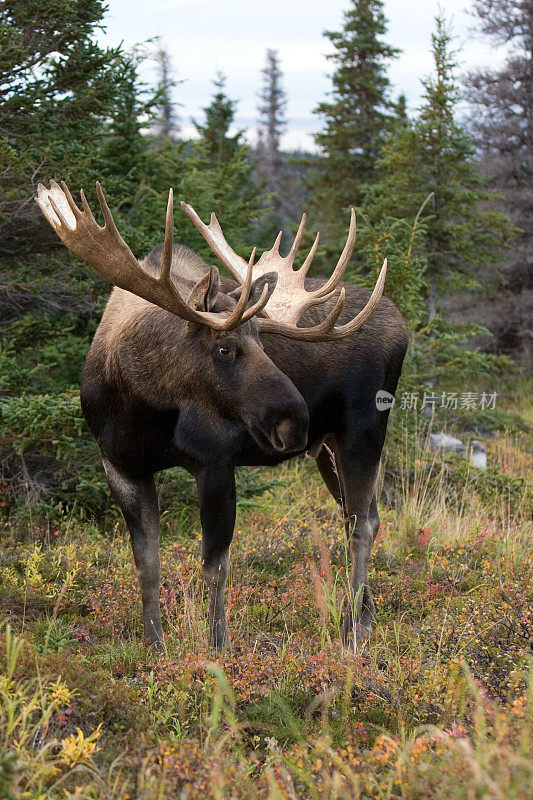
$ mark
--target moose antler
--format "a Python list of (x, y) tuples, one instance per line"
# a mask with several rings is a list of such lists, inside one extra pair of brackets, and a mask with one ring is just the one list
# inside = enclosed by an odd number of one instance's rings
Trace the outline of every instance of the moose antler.
[[(261, 317), (256, 320), (261, 330), (278, 333), (294, 339), (310, 341), (333, 341), (352, 333), (362, 326), (373, 313), (382, 295), (386, 274), (387, 264), (385, 260), (372, 294), (364, 308), (349, 322), (339, 326), (335, 326), (344, 306), (345, 289), (341, 288), (334, 307), (323, 321), (309, 328), (300, 328), (297, 324), (303, 312), (310, 307), (324, 303), (333, 298), (353, 252), (356, 234), (356, 214), (352, 208), (349, 233), (344, 249), (331, 276), (323, 286), (311, 291), (305, 289), (305, 279), (318, 246), (319, 236), (318, 232), (311, 249), (300, 269), (296, 271), (292, 267), (301, 242), (307, 216), (303, 215), (291, 249), (286, 257), (280, 256), (279, 249), (282, 233), (279, 233), (272, 248), (263, 253), (253, 268), (255, 278), (272, 271), (277, 272), (278, 280)], [(206, 225), (191, 206), (182, 202), (181, 206), (185, 213), (201, 233), (213, 251), (235, 279), (242, 283), (249, 265), (228, 245), (215, 214), (211, 214), (210, 224)], [(253, 263), (255, 247), (249, 262)]]
[[(263, 309), (267, 302), (269, 288), (266, 284), (260, 298), (250, 309), (246, 308), (250, 294), (253, 267), (251, 262), (244, 270), (243, 291), (234, 309), (230, 312), (199, 311), (191, 307), (181, 296), (170, 274), (172, 259), (173, 237), (173, 192), (170, 188), (167, 206), (165, 236), (160, 276), (155, 277), (147, 273), (119, 234), (99, 183), (96, 183), (96, 189), (105, 224), (102, 228), (96, 221), (87, 202), (83, 190), (80, 192), (83, 210), (78, 209), (67, 186), (63, 181), (60, 187), (55, 181), (51, 181), (49, 190), (39, 183), (36, 201), (46, 218), (68, 249), (87, 263), (108, 281), (190, 322), (202, 324), (218, 331), (233, 330)], [(199, 282), (205, 281), (204, 275)]]

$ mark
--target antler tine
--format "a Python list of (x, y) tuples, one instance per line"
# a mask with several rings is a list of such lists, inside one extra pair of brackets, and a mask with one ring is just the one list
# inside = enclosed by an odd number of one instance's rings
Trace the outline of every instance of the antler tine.
[(203, 236), (215, 254), (230, 273), (241, 285), (245, 279), (248, 265), (229, 245), (225, 238), (220, 225), (215, 214), (211, 214), (210, 224), (206, 225), (202, 221), (196, 211), (188, 204), (182, 201), (180, 205), (187, 216)]
[(300, 245), (301, 241), (307, 218), (306, 214), (303, 213), (296, 235), (290, 250), (285, 260), (292, 265), (293, 264)]
[(318, 297), (326, 294), (336, 287), (342, 278), (353, 253), (356, 237), (356, 218), (355, 211), (352, 207), (349, 232), (345, 246), (333, 273), (326, 283), (316, 292)]
[(83, 188), (80, 191), (80, 195), (82, 202), (83, 207), (83, 211), (87, 216), (91, 223), (96, 227), (101, 227), (98, 226), (91, 209), (86, 198)]
[(167, 282), (170, 280), (170, 272), (172, 261), (174, 232), (173, 209), (173, 189), (170, 187), (167, 205), (165, 228), (165, 233), (160, 280)]
[(354, 319), (344, 325), (340, 326), (333, 331), (336, 339), (340, 338), (359, 329), (370, 317), (376, 308), (382, 296), (387, 270), (387, 259), (385, 259), (373, 291), (365, 307), (358, 313)]
[[(343, 309), (345, 301), (345, 296), (346, 292), (344, 287), (342, 287), (339, 293), (335, 306), (323, 321), (312, 329), (317, 333), (323, 333), (332, 331)], [(335, 290), (325, 298), (327, 300), (332, 299), (336, 290)], [(322, 298), (317, 298), (315, 302), (320, 303), (322, 302)]]
[(96, 181), (96, 191), (99, 203), (104, 219), (104, 226), (117, 237), (120, 238), (120, 236), (109, 208), (99, 181)]
[[(66, 197), (71, 210), (76, 220), (80, 219), (81, 213), (80, 209), (77, 206), (72, 196), (68, 187), (64, 181), (61, 181), (61, 187)], [(39, 188), (41, 185), (39, 183)]]
[(54, 198), (50, 195), (49, 201), (52, 208), (56, 215), (59, 219), (60, 226), (63, 225), (68, 228), (70, 227), (63, 214), (63, 210), (59, 208), (59, 207)]
[(270, 251), (273, 255), (278, 255), (279, 253), (279, 248), (281, 243), (283, 232), (284, 231), (280, 230), (276, 238), (273, 246)]
[(248, 264), (247, 271), (241, 294), (235, 307), (227, 318), (226, 321), (226, 330), (232, 330), (239, 326), (245, 311), (249, 298), (252, 281), (253, 264)]
[(328, 331), (333, 330), (334, 326), (344, 307), (346, 290), (342, 287), (336, 304), (333, 309), (323, 322), (317, 326), (318, 331)]
[(308, 254), (298, 272), (299, 277), (303, 280), (307, 274), (315, 255), (318, 247), (320, 234), (318, 230), (314, 242)]
[[(64, 221), (61, 224), (61, 220), (57, 215), (56, 210), (49, 204), (52, 209), (56, 214), (56, 221), (49, 220), (49, 221), (57, 231), (57, 221), (59, 225), (66, 224), (68, 228), (74, 228), (76, 225), (76, 217), (71, 209), (67, 198), (67, 204), (63, 203), (66, 198), (61, 197), (62, 203), (59, 204), (59, 209)], [(62, 195), (61, 189), (55, 181), (51, 181), (51, 186), (54, 191), (60, 195)], [(39, 203), (42, 211), (46, 214), (46, 209)], [(45, 190), (40, 183), (38, 188)], [(56, 202), (56, 208), (58, 205)]]
[(267, 303), (269, 299), (269, 285), (268, 283), (264, 285), (263, 290), (259, 299), (255, 304), (245, 311), (243, 315), (241, 320), (241, 324), (246, 322), (254, 316), (261, 312)]

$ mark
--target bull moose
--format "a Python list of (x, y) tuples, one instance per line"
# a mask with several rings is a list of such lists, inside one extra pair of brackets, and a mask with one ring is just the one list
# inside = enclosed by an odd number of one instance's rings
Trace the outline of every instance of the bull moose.
[(407, 346), (406, 325), (393, 303), (382, 295), (386, 271), (385, 263), (372, 293), (341, 281), (355, 244), (355, 216), (353, 209), (346, 245), (329, 280), (306, 278), (318, 245), (318, 236), (299, 270), (293, 268), (306, 220), (304, 214), (288, 256), (279, 255), (281, 234), (254, 266), (255, 248), (248, 264), (230, 248), (214, 213), (208, 226), (187, 203), (180, 205), (233, 278), (226, 278), (187, 247), (173, 244), (173, 198), (169, 191), (164, 242), (139, 262), (118, 233), (99, 183), (96, 188), (105, 225), (98, 225), (82, 192), (80, 210), (65, 184), (52, 181), (49, 188), (39, 185), (36, 202), (66, 247), (115, 285), (87, 356), (81, 380), (81, 400), (84, 416), (100, 448), (107, 480), (128, 525), (141, 589), (145, 637), (150, 646), (160, 647), (163, 639), (159, 603), (160, 572), (158, 500), (153, 473), (175, 466), (185, 467), (194, 477), (198, 488), (202, 533), (202, 567), (208, 595), (210, 644), (218, 650), (228, 642), (224, 597), (236, 511), (235, 465), (273, 465), (307, 451), (314, 456), (326, 486), (342, 509), (349, 545), (351, 575), (342, 624), (343, 642), (353, 645), (369, 633), (375, 609), (366, 577), (372, 544), (379, 526), (375, 487), (390, 408), (375, 402), (380, 390), (394, 396)]

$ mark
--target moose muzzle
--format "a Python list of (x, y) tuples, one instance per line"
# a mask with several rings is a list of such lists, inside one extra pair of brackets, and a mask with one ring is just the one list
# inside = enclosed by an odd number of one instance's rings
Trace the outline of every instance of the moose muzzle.
[(282, 385), (264, 387), (263, 397), (247, 420), (247, 426), (254, 439), (263, 449), (284, 452), (297, 452), (305, 449), (307, 444), (309, 420), (308, 410), (302, 396), (287, 378)]
[(299, 419), (286, 417), (276, 424), (273, 428), (270, 438), (272, 445), (274, 449), (283, 452), (289, 452), (298, 451), (304, 449), (307, 443), (308, 427), (308, 420)]

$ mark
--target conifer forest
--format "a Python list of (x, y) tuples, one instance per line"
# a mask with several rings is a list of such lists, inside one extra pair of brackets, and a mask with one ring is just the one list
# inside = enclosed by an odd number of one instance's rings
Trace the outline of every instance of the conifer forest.
[[(443, 4), (425, 46), (432, 70), (419, 76), (420, 100), (414, 109), (389, 74), (401, 51), (390, 33), (385, 0), (345, 0), (341, 25), (322, 7), (329, 90), (314, 109), (313, 147), (288, 150), (283, 143), (291, 124), (280, 43), (266, 41), (254, 99), (258, 114), (253, 134), (238, 125), (239, 98), (232, 96), (225, 64), (211, 75), (211, 99), (198, 115), (179, 100), (188, 65), (160, 39), (108, 48), (101, 37), (114, 0), (0, 0), (0, 800), (527, 800), (533, 797), (533, 333), (533, 0), (467, 0), (472, 39), (505, 55), (473, 70), (460, 48)], [(385, 292), (406, 321), (407, 349), (390, 417), (375, 490), (378, 513), (366, 583), (352, 596), (351, 561), (363, 512), (348, 513), (335, 450), (320, 441), (317, 452), (330, 455), (330, 487), (315, 451), (275, 463), (236, 467), (236, 517), (226, 589), (227, 641), (212, 647), (212, 590), (203, 568), (201, 482), (183, 467), (154, 468), (159, 508), (161, 648), (146, 643), (142, 607), (147, 592), (128, 515), (129, 529), (79, 400), (82, 367), (113, 287), (64, 245), (35, 202), (39, 184), (65, 181), (81, 210), (80, 187), (100, 226), (99, 180), (119, 234), (139, 260), (164, 242), (169, 187), (175, 192), (174, 239), (220, 270), (220, 292), (229, 292), (229, 273), (178, 201), (190, 203), (206, 226), (214, 211), (229, 245), (245, 262), (269, 252), (281, 230), (280, 253), (287, 257), (304, 211), (308, 219), (294, 267), (300, 267), (321, 231), (308, 280), (329, 279), (346, 244), (352, 208), (357, 214), (357, 238), (342, 280), (371, 291), (387, 258)], [(213, 269), (188, 292), (188, 312), (210, 318), (219, 278)], [(340, 342), (297, 342), (281, 333), (286, 351), (336, 353)], [(366, 635), (343, 636), (347, 616), (368, 610)], [(155, 346), (147, 342), (131, 369), (148, 376)], [(249, 305), (267, 296), (261, 281), (250, 289)], [(189, 336), (196, 323), (179, 321)], [(365, 326), (353, 336), (363, 347)], [(125, 388), (120, 403), (134, 402)]]

